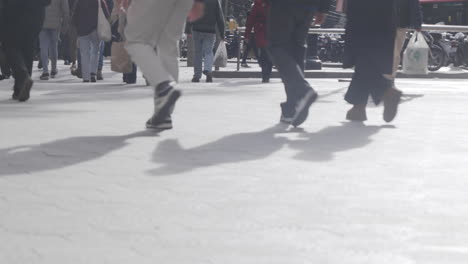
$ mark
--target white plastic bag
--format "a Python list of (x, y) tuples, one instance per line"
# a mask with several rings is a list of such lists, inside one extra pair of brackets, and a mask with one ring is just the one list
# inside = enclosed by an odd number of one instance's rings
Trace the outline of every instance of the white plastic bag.
[(412, 36), (404, 53), (403, 64), (403, 73), (408, 74), (428, 74), (428, 65), (429, 47), (422, 33), (418, 32)]
[(111, 41), (112, 37), (111, 27), (109, 22), (106, 17), (102, 8), (101, 0), (97, 0), (98, 2), (98, 19), (97, 32), (99, 39), (106, 42)]
[(213, 65), (216, 67), (226, 67), (227, 65), (228, 56), (227, 55), (227, 51), (225, 42), (222, 40), (221, 40), (217, 49), (214, 57), (214, 61)]

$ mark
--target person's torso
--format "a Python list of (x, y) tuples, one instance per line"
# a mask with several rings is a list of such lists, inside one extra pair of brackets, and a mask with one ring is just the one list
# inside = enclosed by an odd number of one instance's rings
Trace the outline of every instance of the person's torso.
[(78, 36), (88, 35), (97, 28), (98, 7), (98, 1), (94, 0), (77, 0), (79, 1), (76, 7), (75, 14), (75, 25), (77, 29)]
[(64, 0), (51, 0), (51, 4), (45, 8), (45, 18), (43, 28), (50, 29), (56, 29), (60, 27), (62, 22), (62, 19), (64, 15), (63, 13), (63, 9), (62, 5)]
[(205, 0), (205, 5), (204, 16), (192, 24), (192, 29), (195, 31), (214, 33), (216, 30), (218, 12), (221, 12), (218, 0)]

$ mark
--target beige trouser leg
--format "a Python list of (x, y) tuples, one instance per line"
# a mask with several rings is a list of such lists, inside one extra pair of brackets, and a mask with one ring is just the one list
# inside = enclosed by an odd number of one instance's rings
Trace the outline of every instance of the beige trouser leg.
[(396, 34), (394, 48), (394, 57), (392, 75), (386, 74), (383, 76), (388, 79), (393, 80), (396, 78), (397, 73), (401, 60), (401, 51), (405, 42), (407, 29), (403, 28), (398, 28)]
[(193, 2), (192, 0), (133, 0), (128, 11), (128, 23), (125, 30), (125, 35), (127, 39), (127, 43), (126, 47), (132, 59), (139, 67), (151, 85), (156, 86), (161, 83), (167, 81), (178, 81), (178, 42), (182, 35), (185, 21)]

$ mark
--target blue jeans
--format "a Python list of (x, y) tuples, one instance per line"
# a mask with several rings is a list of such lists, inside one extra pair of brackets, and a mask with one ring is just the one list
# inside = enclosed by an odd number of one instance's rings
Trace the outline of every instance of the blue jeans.
[(56, 29), (42, 29), (39, 35), (40, 47), (40, 57), (43, 67), (43, 73), (49, 73), (49, 56), (51, 61), (52, 71), (57, 71), (58, 47), (59, 31)]
[(97, 72), (99, 56), (99, 49), (100, 41), (97, 34), (96, 30), (89, 34), (90, 35), (82, 36), (78, 37), (79, 47), (80, 51), (82, 68), (81, 68), (83, 80), (90, 80), (91, 74), (96, 74)]
[[(216, 38), (216, 34), (212, 33), (208, 33), (193, 31), (194, 55), (194, 78), (202, 78), (202, 70), (208, 72), (212, 72), (213, 63), (214, 57), (213, 50)], [(204, 61), (204, 67), (202, 66)]]
[(100, 42), (99, 51), (99, 55), (98, 70), (101, 71), (103, 69), (104, 55), (105, 44), (104, 41), (102, 41)]

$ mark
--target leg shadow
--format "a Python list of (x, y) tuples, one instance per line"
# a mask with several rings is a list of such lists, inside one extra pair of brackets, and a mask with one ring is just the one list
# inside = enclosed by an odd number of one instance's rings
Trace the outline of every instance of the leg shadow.
[(188, 149), (181, 147), (178, 141), (173, 139), (165, 141), (159, 144), (153, 155), (153, 161), (162, 165), (158, 168), (150, 171), (150, 174), (158, 176), (172, 175), (194, 170), (199, 168), (231, 163), (235, 163), (263, 159), (269, 156), (282, 148), (288, 140), (275, 135), (282, 132), (287, 128), (280, 124), (258, 132), (236, 134), (224, 137), (216, 141), (196, 147)]
[(153, 137), (158, 134), (150, 131), (142, 131), (127, 135), (117, 136), (103, 136), (77, 137), (59, 140), (42, 144), (36, 145), (19, 146), (5, 149), (0, 149), (0, 176), (5, 176), (29, 173), (31, 174), (39, 172), (63, 168), (75, 165), (81, 163), (97, 159), (106, 155), (127, 145), (126, 140), (138, 137)]
[(302, 139), (289, 142), (289, 146), (292, 148), (301, 151), (294, 157), (299, 160), (312, 161), (317, 161), (315, 162), (332, 160), (335, 154), (341, 152), (364, 147), (372, 142), (371, 137), (382, 129), (385, 128), (395, 128), (391, 125), (379, 126), (366, 126), (365, 124), (357, 122), (343, 122), (341, 126), (333, 126), (325, 128), (315, 133), (302, 133)]

